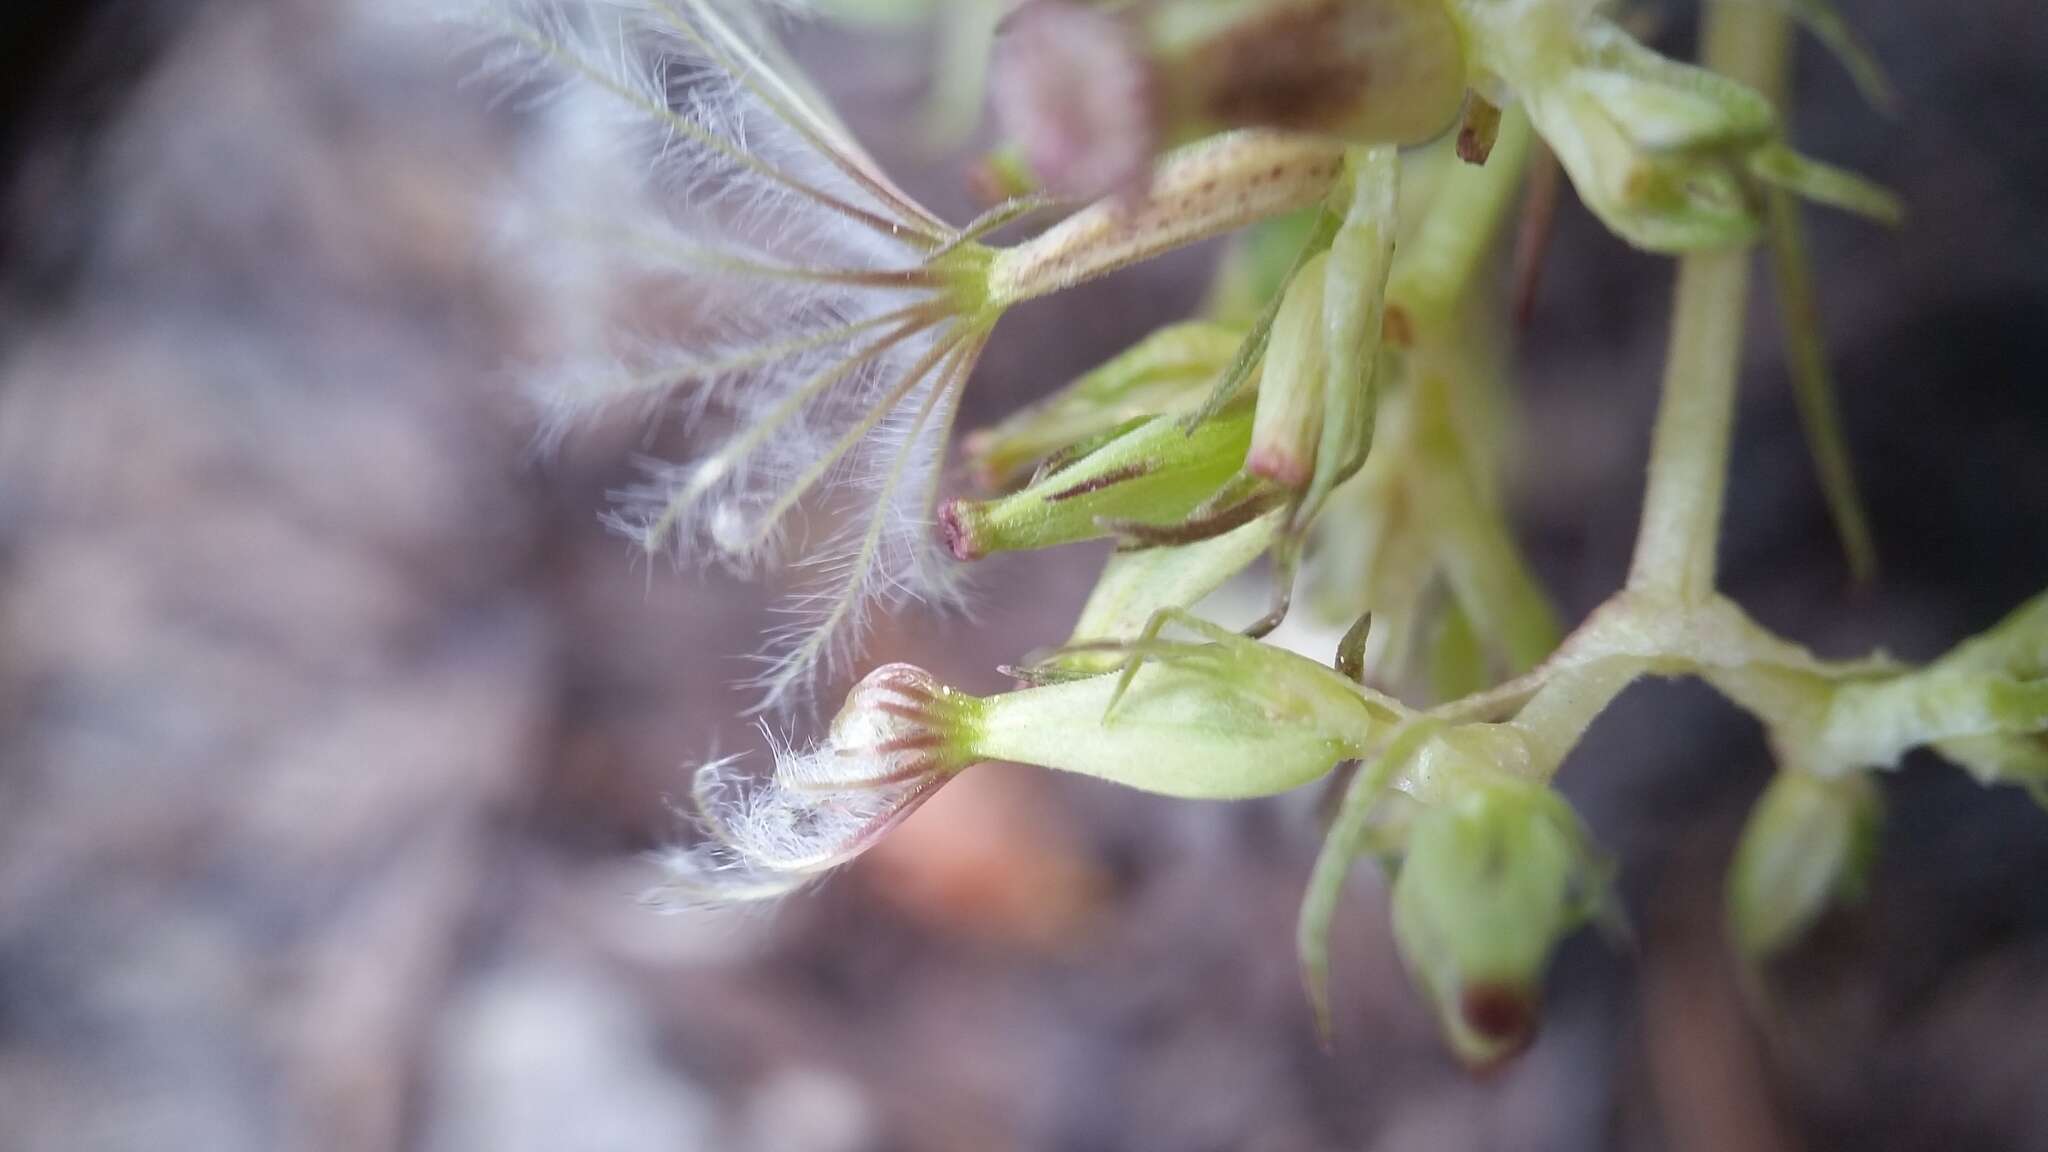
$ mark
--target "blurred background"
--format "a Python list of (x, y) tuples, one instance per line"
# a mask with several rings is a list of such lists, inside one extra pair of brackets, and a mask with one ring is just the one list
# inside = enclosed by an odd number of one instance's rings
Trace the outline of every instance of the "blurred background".
[[(596, 518), (646, 442), (634, 426), (591, 428), (545, 459), (510, 371), (560, 309), (491, 224), (526, 175), (577, 161), (525, 109), (498, 101), (444, 36), (348, 0), (14, 0), (0, 23), (0, 1149), (864, 1152), (868, 1150), (2048, 1149), (2048, 819), (2016, 791), (1986, 792), (1929, 760), (1886, 780), (1889, 816), (1873, 897), (1838, 915), (1746, 998), (1724, 960), (1719, 883), (1742, 817), (1771, 769), (1755, 724), (1696, 686), (1642, 685), (1603, 718), (1561, 779), (1622, 866), (1634, 943), (1575, 939), (1552, 976), (1545, 1032), (1520, 1061), (1478, 1080), (1455, 1067), (1397, 967), (1379, 883), (1362, 869), (1338, 925), (1336, 1045), (1318, 1047), (1292, 959), (1292, 920), (1318, 837), (1311, 795), (1235, 805), (1175, 803), (1014, 767), (970, 772), (840, 878), (769, 913), (657, 917), (636, 903), (691, 762), (758, 744), (735, 688), (774, 591), (641, 564)], [(1796, 135), (1813, 151), (1899, 188), (1913, 215), (1897, 235), (1818, 213), (1809, 217), (1844, 408), (1885, 564), (1876, 588), (1851, 589), (1808, 466), (1766, 296), (1759, 297), (1734, 460), (1724, 584), (1762, 619), (1827, 653), (1929, 657), (2048, 585), (2048, 143), (2048, 15), (2032, 0), (1946, 5), (1842, 1), (1894, 74), (1903, 112), (1887, 121), (1810, 42), (1802, 47)], [(1628, 555), (1666, 322), (1669, 265), (1628, 251), (1567, 203), (1517, 362), (1524, 442), (1510, 484), (1525, 543), (1570, 620), (1620, 582)], [(1019, 312), (986, 356), (966, 421), (993, 419), (1196, 303), (1209, 254), (1190, 253)], [(1103, 556), (1086, 548), (986, 564), (972, 620), (909, 616), (884, 625), (869, 658), (912, 660), (974, 690), (1003, 686), (994, 665), (1064, 636)], [(828, 54), (827, 84), (919, 196), (957, 220), (969, 209), (962, 164), (891, 135), (920, 95), (927, 45), (870, 37)], [(1689, 52), (1690, 8), (1670, 6), (1659, 46)]]

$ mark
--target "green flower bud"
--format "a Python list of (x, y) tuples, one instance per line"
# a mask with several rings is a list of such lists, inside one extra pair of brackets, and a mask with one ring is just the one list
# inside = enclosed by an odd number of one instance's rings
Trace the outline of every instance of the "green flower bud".
[(978, 430), (966, 437), (963, 447), (981, 485), (996, 489), (1024, 475), (1038, 462), (1073, 445), (1092, 441), (1144, 417), (1188, 412), (1204, 398), (1215, 377), (1229, 365), (1245, 335), (1240, 327), (1195, 321), (1165, 326), (1045, 399), (1016, 412), (993, 427)]
[(1595, 17), (1572, 25), (1558, 12), (1523, 6), (1467, 4), (1459, 6), (1482, 62), (1521, 97), (1535, 126), (1565, 168), (1584, 203), (1618, 236), (1649, 251), (1678, 252), (1739, 246), (1753, 240), (1761, 227), (1759, 186), (1774, 185), (1811, 199), (1888, 223), (1897, 221), (1900, 209), (1892, 196), (1852, 175), (1797, 155), (1785, 147), (1775, 110), (1763, 95), (1710, 71), (1674, 62), (1649, 51), (1609, 21)]
[(1763, 143), (1775, 130), (1775, 116), (1768, 102), (1739, 84), (1653, 56), (1609, 24), (1597, 23), (1588, 28), (1592, 57), (1554, 82), (1524, 93), (1531, 119), (1570, 176), (1582, 200), (1611, 230), (1637, 246), (1661, 252), (1739, 246), (1754, 238), (1760, 224), (1740, 168), (1730, 162), (1731, 151)]
[(1152, 653), (1127, 682), (1112, 673), (983, 698), (962, 734), (965, 744), (977, 758), (1017, 761), (1083, 774), (1150, 792), (1188, 798), (1233, 800), (1287, 791), (1325, 775), (1341, 760), (1357, 757), (1396, 717), (1325, 666), (1283, 650), (1232, 637), (1211, 644), (1139, 644), (1133, 651)]
[[(1253, 408), (1240, 401), (1190, 430), (1179, 417), (1162, 416), (1140, 423), (1063, 467), (1055, 467), (1018, 492), (987, 501), (956, 499), (940, 509), (940, 525), (947, 547), (956, 558), (969, 561), (997, 552), (1041, 549), (1113, 534), (1121, 523), (1170, 529), (1184, 523), (1239, 472), (1252, 434)], [(1217, 524), (1217, 533), (1243, 524), (1242, 519)]]
[(1781, 771), (1758, 800), (1739, 843), (1728, 881), (1729, 931), (1740, 954), (1751, 962), (1766, 959), (1797, 940), (1832, 902), (1860, 894), (1875, 853), (1880, 816), (1880, 797), (1872, 781), (1862, 773), (1827, 778), (1799, 771)]
[(1587, 918), (1593, 881), (1598, 875), (1576, 817), (1556, 794), (1541, 786), (1494, 773), (1459, 788), (1443, 802), (1421, 808), (1413, 818), (1392, 891), (1393, 932), (1406, 965), (1434, 1005), (1453, 1051), (1468, 1066), (1489, 1067), (1519, 1052), (1533, 1036), (1538, 1020), (1543, 975), (1556, 945)]

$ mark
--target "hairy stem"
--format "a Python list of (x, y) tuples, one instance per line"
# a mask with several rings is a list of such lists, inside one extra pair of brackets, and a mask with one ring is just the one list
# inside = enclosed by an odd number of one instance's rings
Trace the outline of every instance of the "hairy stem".
[[(1629, 579), (1631, 589), (1671, 594), (1684, 602), (1697, 602), (1712, 594), (1751, 265), (1748, 251), (1691, 254), (1681, 260), (1674, 307), (1674, 323), (1652, 449), (1640, 531)], [(1705, 63), (1775, 99), (1782, 88), (1787, 61), (1786, 21), (1773, 6), (1724, 3), (1709, 5), (1704, 20)]]

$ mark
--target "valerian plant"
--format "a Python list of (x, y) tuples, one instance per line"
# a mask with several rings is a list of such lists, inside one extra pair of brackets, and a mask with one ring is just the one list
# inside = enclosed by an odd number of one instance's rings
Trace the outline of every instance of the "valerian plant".
[[(650, 552), (802, 569), (814, 582), (765, 654), (762, 706), (798, 705), (856, 656), (871, 611), (956, 596), (961, 566), (998, 554), (1108, 537), (1118, 547), (1066, 642), (1015, 670), (1021, 688), (977, 698), (897, 663), (861, 679), (818, 744), (778, 747), (766, 775), (725, 759), (699, 769), (693, 796), (706, 836), (666, 856), (661, 902), (687, 904), (777, 897), (851, 859), (952, 777), (985, 760), (1030, 762), (1177, 798), (1265, 797), (1329, 778), (1341, 791), (1302, 906), (1298, 946), (1310, 995), (1326, 1027), (1327, 930), (1358, 857), (1373, 856), (1392, 878), (1392, 933), (1459, 1057), (1486, 1065), (1528, 1042), (1549, 957), (1582, 924), (1619, 924), (1607, 862), (1551, 780), (1595, 717), (1642, 677), (1699, 677), (1763, 721), (1781, 768), (1745, 831), (1728, 884), (1731, 939), (1751, 961), (1778, 952), (1832, 901), (1859, 890), (1880, 822), (1871, 776), (1924, 744), (1979, 777), (2048, 794), (2048, 597), (1926, 667), (1825, 660), (1761, 627), (1716, 589), (1715, 564), (1753, 244), (1768, 248), (1817, 470), (1857, 572), (1872, 554), (1834, 409), (1799, 226), (1801, 201), (1893, 224), (1901, 210), (1885, 190), (1792, 149), (1781, 104), (1791, 17), (1823, 38), (1875, 103), (1890, 97), (1872, 60), (1820, 0), (1721, 0), (1708, 8), (1702, 67), (1658, 56), (1591, 0), (1216, 0), (979, 2), (952, 8), (943, 93), (986, 81), (1007, 139), (981, 173), (1005, 198), (965, 225), (945, 222), (891, 182), (776, 42), (775, 22), (793, 15), (893, 24), (948, 5), (892, 0), (770, 5), (729, 0), (488, 0), (467, 15), (500, 67), (627, 131), (603, 226), (567, 230), (612, 252), (647, 291), (632, 317), (679, 308), (689, 322), (664, 331), (617, 322), (590, 357), (535, 374), (558, 422), (621, 403), (680, 410), (714, 438), (698, 458), (653, 470), (610, 514), (613, 526)], [(1560, 174), (1619, 241), (1679, 260), (1674, 322), (1635, 555), (1625, 587), (1566, 635), (1512, 537), (1499, 475), (1507, 371), (1489, 268), (1519, 198)], [(1230, 235), (1208, 304), (961, 445), (977, 491), (940, 500), (955, 416), (983, 345), (1009, 310), (1167, 252)], [(1263, 642), (1305, 578), (1316, 610), (1356, 621), (1326, 664)], [(1263, 557), (1272, 558), (1272, 611), (1240, 633), (1195, 614), (1202, 599)]]

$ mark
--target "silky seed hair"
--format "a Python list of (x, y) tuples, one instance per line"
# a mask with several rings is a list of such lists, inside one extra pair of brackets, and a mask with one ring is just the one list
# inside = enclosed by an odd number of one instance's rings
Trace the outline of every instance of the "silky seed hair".
[(672, 909), (714, 906), (776, 898), (819, 880), (837, 866), (860, 854), (926, 800), (945, 778), (934, 776), (841, 788), (818, 787), (813, 781), (831, 771), (836, 757), (830, 744), (799, 750), (771, 740), (775, 745), (776, 770), (770, 777), (753, 777), (740, 768), (738, 758), (712, 761), (697, 770), (687, 817), (697, 827), (697, 842), (660, 853), (656, 858), (663, 880), (645, 896), (650, 903)]
[(697, 769), (687, 814), (699, 832), (696, 844), (659, 855), (665, 882), (648, 897), (664, 907), (722, 904), (774, 898), (809, 883), (861, 852), (913, 810), (964, 764), (949, 718), (955, 694), (919, 668), (894, 663), (872, 671), (853, 690), (824, 740), (800, 750), (781, 740), (765, 724), (760, 728), (774, 758), (770, 775), (750, 774), (738, 757), (715, 760)]
[(485, 68), (608, 143), (619, 186), (529, 211), (527, 232), (546, 238), (536, 258), (578, 262), (566, 253), (589, 249), (625, 289), (612, 291), (602, 323), (585, 329), (583, 345), (528, 375), (545, 415), (544, 444), (600, 413), (627, 407), (643, 417), (676, 413), (703, 447), (691, 460), (646, 464), (641, 481), (618, 493), (605, 523), (646, 551), (743, 571), (788, 563), (799, 580), (750, 677), (763, 709), (803, 705), (819, 679), (843, 671), (876, 608), (958, 599), (956, 568), (935, 545), (930, 516), (953, 416), (986, 334), (941, 263), (961, 261), (971, 239), (915, 203), (884, 175), (779, 48), (757, 7), (721, 0), (487, 0), (462, 6), (460, 18), (483, 35)]

